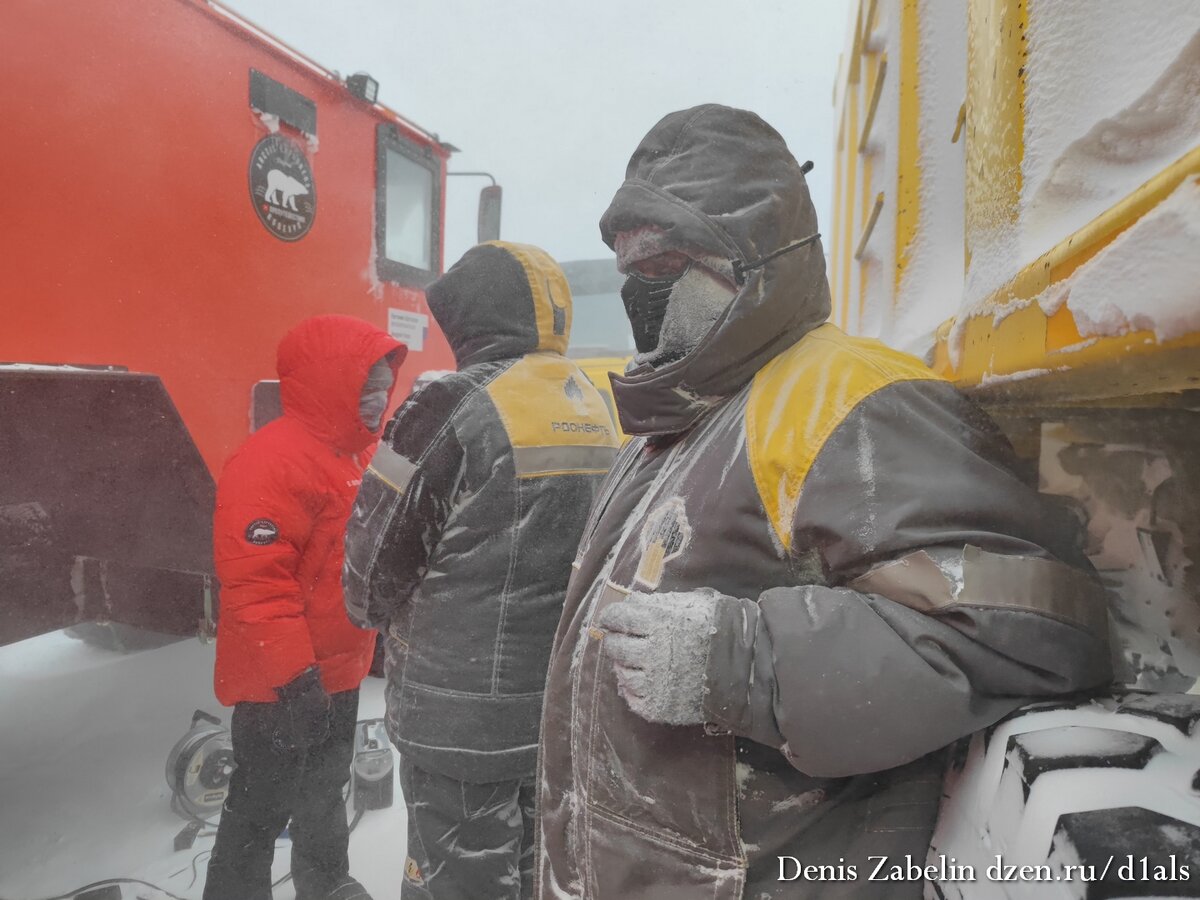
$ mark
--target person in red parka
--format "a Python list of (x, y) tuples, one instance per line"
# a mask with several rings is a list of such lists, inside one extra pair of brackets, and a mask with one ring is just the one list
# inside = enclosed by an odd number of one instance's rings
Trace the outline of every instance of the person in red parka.
[(348, 832), (343, 797), (352, 757), (359, 687), (371, 663), (376, 635), (352, 625), (345, 611), (341, 583), (344, 532), (369, 450), (377, 440), (406, 347), (369, 323), (347, 316), (327, 315), (307, 319), (282, 338), (277, 357), (283, 415), (251, 436), (228, 461), (218, 483), (214, 527), (214, 559), (221, 588), (214, 687), (219, 702), (233, 707), (231, 734), (236, 765), (208, 869), (204, 900), (271, 900), (271, 865), (277, 836), (289, 825), (297, 900), (366, 898), (367, 894), (348, 872)]

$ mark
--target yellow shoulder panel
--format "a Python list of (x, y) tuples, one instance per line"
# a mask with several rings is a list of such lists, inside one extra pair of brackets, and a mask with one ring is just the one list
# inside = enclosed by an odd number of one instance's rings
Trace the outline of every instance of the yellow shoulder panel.
[(516, 363), (489, 385), (487, 391), (503, 423), (512, 446), (518, 477), (538, 477), (548, 475), (602, 473), (608, 470), (619, 444), (612, 421), (603, 399), (578, 367), (558, 354), (531, 354)]
[(512, 255), (522, 266), (531, 289), (539, 341), (537, 349), (562, 354), (566, 352), (572, 317), (572, 303), (569, 285), (562, 270), (549, 254), (536, 246), (502, 241), (491, 241), (491, 245), (497, 246)]
[(830, 435), (862, 400), (887, 385), (903, 381), (942, 379), (914, 357), (898, 352), (875, 340), (848, 336), (835, 326), (826, 324), (814, 330), (759, 371), (751, 385), (746, 412), (747, 452), (753, 478), (776, 535), (785, 550), (791, 550), (792, 524), (799, 495), (813, 463)]

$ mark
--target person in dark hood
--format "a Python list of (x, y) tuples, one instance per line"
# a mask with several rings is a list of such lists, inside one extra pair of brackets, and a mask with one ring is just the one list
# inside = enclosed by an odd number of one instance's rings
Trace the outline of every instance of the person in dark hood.
[(353, 622), (386, 631), (388, 731), (401, 752), (400, 781), (408, 809), (408, 856), (402, 898), (529, 897), (532, 891), (534, 776), (546, 665), (573, 558), (595, 490), (615, 455), (615, 430), (603, 399), (578, 367), (564, 356), (571, 325), (571, 295), (562, 271), (544, 251), (527, 245), (492, 241), (473, 248), (428, 290), (428, 303), (454, 350), (459, 370), (435, 380), (414, 394), (396, 413), (368, 469), (355, 503), (346, 539), (345, 603)]
[[(827, 324), (830, 301), (817, 222), (803, 172), (778, 133), (752, 112), (708, 105), (669, 114), (644, 137), (600, 226), (627, 279), (622, 293), (639, 353), (613, 385), (620, 422), (632, 438), (622, 449), (594, 507), (574, 565), (546, 685), (539, 778), (538, 895), (542, 898), (920, 898), (922, 883), (869, 882), (869, 857), (924, 861), (940, 796), (946, 746), (1031, 700), (1098, 686), (1110, 679), (1105, 595), (1079, 549), (1078, 526), (1018, 477), (1015, 456), (1000, 432), (977, 407), (917, 360)], [(843, 875), (838, 881), (779, 880), (781, 855)]]
[(303, 321), (282, 338), (277, 357), (283, 415), (253, 434), (228, 461), (218, 482), (213, 553), (221, 587), (215, 675), (216, 696), (234, 708), (231, 729), (235, 765), (209, 865), (205, 900), (270, 900), (274, 843), (286, 825), (292, 838), (292, 868), (298, 900), (368, 898), (348, 872), (348, 832), (343, 794), (352, 758), (359, 686), (370, 665), (376, 635), (353, 625), (345, 614), (341, 586), (343, 535), (367, 452), (376, 441), (406, 347), (375, 327), (349, 316), (325, 315)]

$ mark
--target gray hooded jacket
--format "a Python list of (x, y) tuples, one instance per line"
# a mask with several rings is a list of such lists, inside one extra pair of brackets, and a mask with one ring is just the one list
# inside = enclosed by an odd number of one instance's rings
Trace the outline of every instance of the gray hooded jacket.
[(343, 580), (347, 610), (354, 623), (386, 632), (388, 732), (403, 754), (420, 768), (464, 781), (485, 783), (533, 776), (544, 680), (553, 632), (558, 621), (573, 556), (593, 496), (616, 451), (615, 429), (603, 400), (580, 369), (563, 356), (570, 331), (571, 298), (563, 272), (544, 251), (525, 245), (497, 242), (476, 246), (428, 290), (428, 300), (455, 353), (460, 370), (422, 388), (397, 411), (364, 476), (348, 525)]
[[(1077, 548), (1077, 526), (1019, 478), (1012, 450), (987, 416), (917, 360), (824, 324), (830, 308), (819, 241), (747, 271), (747, 280), (698, 348), (674, 364), (613, 379), (622, 425), (636, 437), (623, 448), (599, 495), (579, 549), (549, 669), (540, 762), (538, 894), (542, 899), (920, 897), (922, 883), (871, 883), (871, 855), (924, 860), (940, 794), (944, 748), (1034, 698), (1094, 687), (1110, 677), (1104, 594)], [(749, 262), (814, 233), (818, 227), (803, 175), (779, 135), (753, 113), (705, 105), (665, 117), (640, 144), (600, 228), (610, 246), (617, 232), (652, 223), (684, 246)], [(688, 592), (704, 587), (735, 599), (722, 605), (707, 664), (704, 727), (656, 725), (635, 715), (620, 696), (598, 616), (633, 591)], [(805, 865), (854, 866), (858, 878), (840, 882), (778, 881), (780, 855), (795, 856)]]

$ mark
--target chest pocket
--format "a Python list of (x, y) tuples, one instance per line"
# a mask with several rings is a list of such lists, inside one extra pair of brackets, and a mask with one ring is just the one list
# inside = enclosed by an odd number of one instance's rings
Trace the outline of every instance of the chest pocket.
[[(582, 713), (579, 758), (586, 760), (588, 806), (636, 831), (689, 848), (715, 861), (740, 862), (741, 854), (736, 815), (735, 751), (733, 736), (709, 736), (699, 727), (675, 727), (651, 723), (634, 714), (619, 694), (611, 660), (604, 651), (604, 631), (589, 625), (579, 676), (578, 702)], [(594, 617), (610, 604), (623, 601), (629, 591), (606, 582), (594, 609)]]

